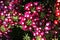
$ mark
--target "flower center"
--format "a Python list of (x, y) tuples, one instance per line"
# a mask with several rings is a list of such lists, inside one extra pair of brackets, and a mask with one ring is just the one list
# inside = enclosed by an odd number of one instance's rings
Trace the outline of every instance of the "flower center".
[(27, 20), (26, 24), (29, 26), (30, 24), (31, 26), (32, 21), (31, 20)]

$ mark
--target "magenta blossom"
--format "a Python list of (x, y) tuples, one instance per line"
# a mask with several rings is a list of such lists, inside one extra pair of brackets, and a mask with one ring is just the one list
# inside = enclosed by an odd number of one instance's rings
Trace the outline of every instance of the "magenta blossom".
[[(37, 14), (38, 13), (31, 13), (30, 11), (26, 11), (24, 14), (24, 17), (23, 15), (19, 18), (21, 19), (19, 23), (20, 24), (21, 24), (23, 28), (27, 29), (30, 29), (32, 26), (32, 28), (36, 28), (38, 26), (35, 25), (35, 21), (39, 20), (39, 18)], [(25, 29), (23, 29), (23, 30), (24, 30)]]
[(31, 10), (31, 12), (36, 11), (40, 12), (41, 10), (42, 12), (43, 6), (44, 5), (37, 3), (39, 2), (29, 2), (31, 3), (27, 3), (24, 7), (25, 10)]

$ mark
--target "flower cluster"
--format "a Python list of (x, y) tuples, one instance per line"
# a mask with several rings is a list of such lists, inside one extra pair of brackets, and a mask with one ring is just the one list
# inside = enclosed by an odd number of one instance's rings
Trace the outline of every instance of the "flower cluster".
[[(29, 31), (31, 31), (34, 37), (36, 38), (37, 37), (39, 36), (39, 37), (42, 37), (42, 40), (46, 40), (44, 35), (43, 35), (48, 34), (51, 29), (55, 29), (52, 26), (54, 26), (55, 24), (58, 24), (58, 23), (56, 19), (52, 24), (52, 21), (49, 21), (49, 18), (51, 16), (51, 13), (52, 12), (50, 8), (47, 9), (47, 13), (42, 13), (46, 11), (45, 7), (42, 4), (39, 4), (38, 2), (30, 2), (30, 3), (28, 3), (24, 6), (24, 9), (25, 11), (24, 14), (20, 17), (20, 20), (19, 23), (22, 26), (22, 28), (25, 31), (29, 30)], [(41, 16), (42, 16), (42, 19), (41, 19)], [(57, 34), (57, 31), (56, 31), (56, 34)], [(35, 40), (34, 38), (32, 40)], [(55, 30), (54, 33), (55, 33)], [(44, 14), (46, 14), (44, 15)], [(38, 40), (36, 39), (36, 40)]]
[(17, 3), (16, 1), (19, 1), (17, 0), (14, 2), (13, 0), (13, 2), (9, 2), (9, 5), (7, 7), (4, 2), (5, 1), (0, 1), (0, 36), (1, 38), (3, 34), (4, 35), (7, 36), (9, 31), (10, 33), (12, 31), (11, 28), (14, 28), (12, 27), (18, 25), (18, 20), (21, 14), (22, 13), (17, 12), (14, 8), (14, 3), (16, 2)]
[[(14, 28), (14, 26), (18, 26), (22, 28), (22, 30), (27, 31), (29, 30), (33, 35), (35, 37), (31, 40), (40, 40), (41, 36), (42, 38), (42, 40), (46, 40), (45, 35), (46, 34), (47, 34), (51, 31), (49, 30), (53, 30), (52, 32), (53, 34), (57, 34), (58, 33), (57, 30), (55, 30), (54, 31), (55, 26), (59, 24), (59, 21), (58, 20), (54, 19), (56, 20), (52, 19), (52, 20), (48, 17), (52, 17), (51, 18), (55, 15), (53, 15), (50, 7), (46, 8), (46, 6), (43, 6), (45, 5), (38, 3), (40, 2), (30, 2), (22, 6), (24, 6), (24, 12), (22, 13), (21, 11), (21, 13), (16, 10), (17, 9), (19, 9), (17, 6), (15, 10), (15, 5), (21, 2), (20, 0), (10, 0), (7, 2), (9, 2), (7, 7), (2, 0), (1, 2), (0, 0), (1, 5), (0, 3), (0, 35), (2, 36), (3, 35), (7, 35), (9, 31), (10, 32), (11, 32), (11, 28)], [(59, 16), (59, 20), (60, 20), (60, 11), (59, 13), (60, 10), (58, 10), (59, 8), (58, 7), (60, 4), (58, 3), (57, 2), (56, 12), (56, 16)]]

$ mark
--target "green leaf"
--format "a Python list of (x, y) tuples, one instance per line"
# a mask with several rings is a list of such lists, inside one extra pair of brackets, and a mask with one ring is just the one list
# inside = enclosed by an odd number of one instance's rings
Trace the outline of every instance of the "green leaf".
[(41, 40), (41, 38), (42, 37), (38, 36), (37, 35), (36, 40)]
[(26, 22), (28, 26), (31, 25), (32, 21), (31, 20), (27, 20), (27, 22)]
[(45, 14), (44, 12), (41, 12), (40, 17), (43, 18), (44, 18)]
[(43, 29), (46, 27), (44, 26), (40, 27)]
[(4, 20), (5, 18), (5, 16), (1, 16), (1, 19)]
[(29, 38), (28, 34), (25, 34), (25, 36), (23, 36), (23, 40), (30, 40), (30, 36)]
[(15, 21), (18, 21), (18, 16), (13, 16), (13, 20)]
[(2, 25), (0, 28), (1, 31), (4, 32), (6, 31), (5, 27)]
[(18, 26), (21, 28), (22, 30), (22, 26)]
[(49, 18), (49, 20), (53, 21), (55, 18), (53, 14), (51, 14)]

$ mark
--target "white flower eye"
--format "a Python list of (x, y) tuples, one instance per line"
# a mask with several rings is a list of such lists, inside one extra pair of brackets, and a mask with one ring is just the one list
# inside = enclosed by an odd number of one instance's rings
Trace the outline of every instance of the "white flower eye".
[(24, 24), (24, 22), (21, 23)]

